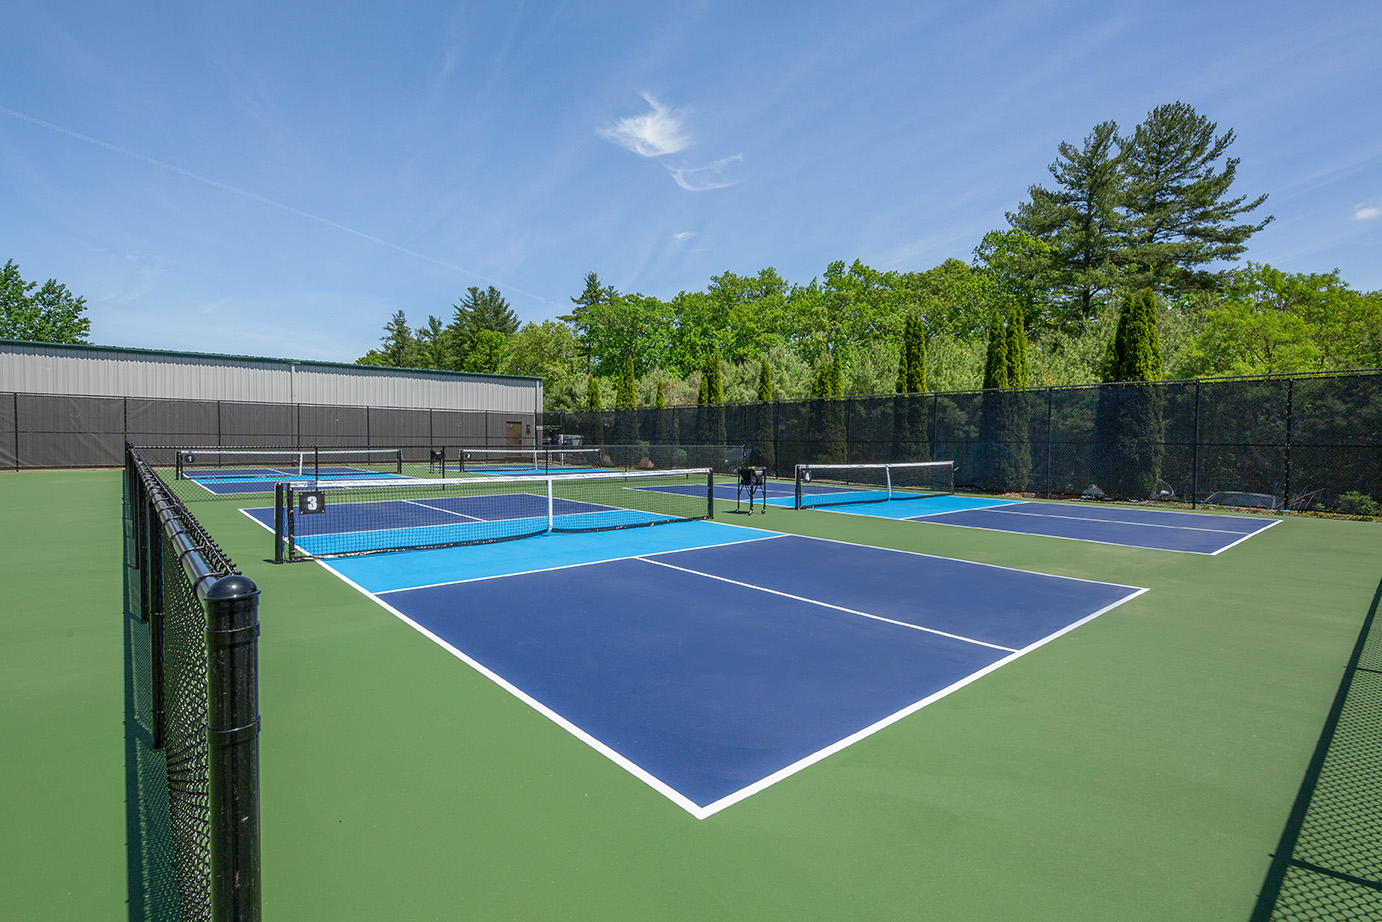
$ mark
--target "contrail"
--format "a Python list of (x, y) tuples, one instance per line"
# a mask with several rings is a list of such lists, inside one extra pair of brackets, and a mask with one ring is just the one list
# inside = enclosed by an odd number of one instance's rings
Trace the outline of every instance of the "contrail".
[(354, 236), (378, 245), (471, 277), (495, 286), (500, 286), (550, 305), (548, 299), (509, 284), (500, 282), (453, 264), (391, 242), (331, 220), (270, 199), (258, 194), (201, 175), (186, 169), (115, 145), (7, 108), (0, 105), (0, 113), (80, 141), (162, 169), (226, 192), (243, 197)]

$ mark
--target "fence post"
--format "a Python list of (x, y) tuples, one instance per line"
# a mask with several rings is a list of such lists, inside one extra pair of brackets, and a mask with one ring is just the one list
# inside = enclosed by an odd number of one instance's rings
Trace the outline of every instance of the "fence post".
[(257, 672), (258, 604), (259, 590), (249, 578), (233, 574), (216, 580), (206, 591), (208, 678), (208, 761), (210, 784), (211, 903), (216, 921), (255, 922), (260, 919), (260, 879), (259, 786)]
[(1047, 445), (1047, 483), (1046, 498), (1050, 498), (1052, 494), (1052, 485), (1054, 480), (1052, 467), (1053, 459), (1052, 447), (1053, 413), (1053, 387), (1048, 387)]
[(1284, 452), (1284, 470), (1283, 511), (1290, 510), (1290, 503), (1292, 472), (1293, 405), (1293, 378), (1287, 378), (1286, 407), (1286, 428)]
[(1197, 377), (1194, 382), (1194, 401), (1192, 447), (1192, 509), (1197, 508), (1198, 492), (1198, 478), (1200, 438), (1200, 381)]

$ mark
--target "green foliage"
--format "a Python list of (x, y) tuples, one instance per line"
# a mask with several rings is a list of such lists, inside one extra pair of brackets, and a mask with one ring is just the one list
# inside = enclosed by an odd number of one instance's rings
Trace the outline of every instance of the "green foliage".
[(615, 403), (615, 409), (633, 409), (637, 406), (636, 390), (636, 381), (632, 359), (627, 359), (618, 381)]
[(585, 409), (590, 410), (602, 410), (602, 401), (600, 383), (598, 378), (593, 374), (588, 376), (588, 382)]
[(1185, 103), (1177, 102), (1156, 107), (1129, 137), (1120, 139), (1120, 153), (1126, 177), (1121, 203), (1126, 217), (1126, 252), (1119, 256), (1130, 272), (1132, 284), (1169, 292), (1218, 289), (1220, 277), (1203, 268), (1209, 264), (1237, 259), (1246, 249), (1246, 240), (1273, 220), (1271, 215), (1257, 223), (1233, 224), (1234, 219), (1258, 208), (1268, 197), (1264, 194), (1248, 202), (1246, 195), (1228, 199), (1229, 189), (1235, 179), (1238, 158), (1224, 158), (1235, 137), (1232, 129), (1216, 137), (1217, 125)]
[(502, 368), (507, 349), (508, 337), (498, 330), (481, 329), (474, 333), (460, 370), (468, 372), (485, 373), (498, 373)]
[(913, 312), (908, 312), (904, 322), (904, 334), (902, 347), (899, 351), (898, 373), (895, 392), (904, 394), (919, 393), (926, 391), (926, 351), (924, 327), (920, 316)]
[[(444, 329), (445, 345), (437, 350), (446, 360), (446, 365), (430, 366), (459, 370), (474, 370), (473, 365), (489, 362), (489, 356), (469, 363), (467, 357), (481, 331), (495, 331), (506, 337), (511, 336), (519, 330), (519, 320), (497, 289), (490, 285), (485, 291), (473, 286), (468, 288), (466, 296), (453, 307), (453, 319)], [(491, 336), (489, 345), (492, 349), (493, 340)]]
[(667, 408), (669, 406), (667, 388), (666, 382), (659, 377), (656, 387), (656, 407), (660, 410)]
[(720, 364), (720, 358), (717, 352), (708, 352), (705, 357), (702, 369), (700, 390), (698, 394), (698, 403), (702, 405), (724, 404), (724, 390)]
[(1105, 298), (1122, 283), (1117, 256), (1126, 223), (1120, 208), (1125, 180), (1115, 121), (1097, 124), (1080, 149), (1065, 141), (1058, 146), (1059, 159), (1048, 167), (1057, 185), (1053, 191), (1037, 185), (1029, 188), (1029, 199), (1006, 217), (1011, 225), (1045, 242), (1049, 248), (1037, 266), (1051, 290), (1050, 325), (1066, 332), (1077, 332), (1095, 319)]
[(421, 351), (417, 340), (407, 322), (405, 312), (399, 309), (385, 326), (385, 332), (379, 349), (372, 350), (363, 357), (356, 360), (358, 364), (380, 365), (396, 367), (418, 367), (421, 360)]
[(52, 279), (39, 286), (22, 278), (13, 260), (8, 260), (0, 272), (0, 338), (39, 342), (71, 344), (88, 342), (91, 321), (83, 316), (86, 310), (85, 299), (74, 295), (63, 285)]
[(1150, 288), (1124, 296), (1117, 329), (1110, 343), (1105, 363), (1103, 381), (1110, 382), (1158, 381), (1162, 379), (1162, 356), (1157, 334), (1157, 298)]
[(766, 356), (761, 358), (757, 396), (759, 402), (767, 403), (773, 401), (773, 396), (771, 370)]
[(1382, 513), (1382, 507), (1369, 495), (1351, 490), (1341, 495), (1339, 499), (1339, 509), (1346, 514), (1361, 516), (1367, 518), (1375, 517)]
[(1005, 332), (1005, 350), (1007, 387), (1025, 388), (1030, 386), (1031, 380), (1028, 358), (1028, 347), (1023, 318), (1023, 310), (1019, 307), (1014, 307)]
[(1008, 339), (1006, 326), (1002, 315), (996, 307), (991, 314), (989, 330), (988, 347), (986, 352), (982, 388), (987, 389), (996, 389), (1010, 386), (1009, 376), (1010, 368), (1008, 357)]

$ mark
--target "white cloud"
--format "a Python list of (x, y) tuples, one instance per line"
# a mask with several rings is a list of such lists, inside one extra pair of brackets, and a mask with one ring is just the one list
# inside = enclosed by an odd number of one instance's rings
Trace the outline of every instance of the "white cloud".
[(597, 133), (604, 138), (644, 157), (657, 157), (678, 152), (689, 146), (692, 142), (683, 129), (683, 116), (680, 110), (670, 110), (645, 92), (642, 96), (652, 110), (642, 115), (623, 118), (610, 126), (597, 129)]
[(1373, 220), (1382, 217), (1382, 199), (1372, 203), (1364, 203), (1355, 207), (1355, 211), (1353, 217), (1356, 220)]
[(672, 169), (670, 171), (677, 184), (687, 191), (703, 191), (724, 188), (734, 185), (741, 180), (731, 177), (729, 169), (732, 165), (742, 163), (743, 154), (736, 154), (716, 161), (704, 167)]
[(678, 245), (682, 245), (699, 236), (698, 232), (685, 231), (675, 234), (673, 238)]

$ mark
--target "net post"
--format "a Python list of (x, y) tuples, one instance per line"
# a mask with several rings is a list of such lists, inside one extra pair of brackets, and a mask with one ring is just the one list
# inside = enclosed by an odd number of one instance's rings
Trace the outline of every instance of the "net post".
[[(714, 492), (713, 488), (714, 484), (713, 478), (714, 478), (713, 470), (709, 470), (707, 474), (707, 519), (713, 520), (714, 516)], [(750, 514), (751, 512), (751, 504), (750, 506)]]
[(274, 491), (274, 539), (275, 543), (274, 564), (281, 564), (285, 562), (284, 546), (285, 528), (284, 516), (285, 484), (280, 482), (275, 484)]
[(395, 472), (399, 475), (403, 474), (403, 449), (395, 449), (396, 459), (396, 468)]
[(890, 465), (884, 469), (885, 473), (886, 489), (886, 494), (888, 499), (891, 500), (893, 496), (891, 475), (892, 469)]
[(238, 574), (219, 578), (209, 586), (204, 597), (207, 625), (208, 710), (207, 717), (210, 819), (211, 903), (215, 922), (257, 922), (261, 917), (260, 880), (259, 783), (257, 650), (259, 590), (251, 580)]
[(291, 561), (295, 559), (295, 519), (293, 507), (294, 497), (293, 485), (287, 482), (284, 486), (284, 540), (285, 548), (284, 553), (287, 560)]
[(799, 463), (795, 468), (794, 508), (798, 510), (802, 508), (802, 489), (803, 467)]
[(552, 532), (554, 528), (554, 479), (550, 476), (546, 478), (547, 504), (547, 532)]

